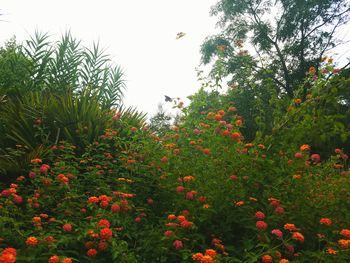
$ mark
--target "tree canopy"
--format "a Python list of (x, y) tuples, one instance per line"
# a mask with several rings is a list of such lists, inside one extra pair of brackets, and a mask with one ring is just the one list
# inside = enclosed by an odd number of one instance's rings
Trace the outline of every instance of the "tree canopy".
[[(312, 66), (317, 70), (322, 57), (330, 50), (342, 42), (336, 38), (337, 31), (349, 21), (350, 2), (346, 0), (278, 0), (274, 1), (268, 0), (221, 0), (211, 9), (211, 14), (219, 17), (218, 24), (223, 31), (218, 35), (208, 37), (202, 45), (201, 50), (203, 63), (207, 64), (219, 55), (225, 63), (226, 69), (225, 74), (231, 77), (236, 83), (241, 84), (254, 75), (254, 79), (262, 79), (268, 77), (273, 79), (280, 93), (285, 93), (292, 98), (296, 88), (303, 80), (308, 69)], [(244, 49), (244, 45), (255, 52), (249, 53)]]

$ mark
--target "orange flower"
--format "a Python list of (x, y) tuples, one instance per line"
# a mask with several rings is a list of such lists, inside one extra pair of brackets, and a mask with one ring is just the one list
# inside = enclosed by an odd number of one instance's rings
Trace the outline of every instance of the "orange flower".
[(32, 220), (32, 222), (36, 223), (40, 223), (41, 222), (41, 218), (39, 217), (33, 217)]
[(52, 256), (51, 256), (48, 261), (48, 263), (59, 263), (59, 259), (60, 260), (58, 256), (56, 255)]
[(297, 180), (302, 178), (302, 176), (298, 174), (294, 175), (293, 174), (293, 179)]
[(273, 262), (273, 258), (269, 255), (264, 255), (262, 258), (262, 262), (265, 263), (272, 263)]
[(38, 243), (38, 239), (36, 237), (32, 236), (31, 236), (29, 237), (28, 237), (25, 243), (29, 246), (36, 246)]
[(343, 229), (340, 231), (340, 235), (344, 236), (345, 237), (350, 239), (350, 230), (348, 229)]
[(243, 201), (239, 201), (235, 203), (235, 206), (238, 207), (243, 205), (246, 203)]
[(309, 73), (310, 75), (314, 75), (316, 72), (316, 68), (312, 66), (309, 68)]
[(284, 229), (291, 231), (296, 231), (297, 229), (295, 225), (294, 224), (290, 224), (288, 223), (284, 225)]
[(300, 146), (300, 151), (308, 151), (312, 148), (307, 144), (304, 144)]
[(37, 158), (38, 159), (33, 159), (31, 160), (31, 164), (38, 164), (42, 163), (42, 160)]
[(320, 220), (320, 224), (326, 225), (329, 226), (332, 224), (332, 220), (328, 218), (321, 218)]
[(192, 255), (192, 259), (196, 261), (199, 261), (203, 258), (203, 254), (201, 253), (196, 253)]
[(99, 201), (99, 199), (95, 196), (91, 196), (93, 197), (89, 197), (88, 202), (89, 203), (98, 203)]
[(136, 162), (136, 160), (130, 160), (132, 159), (128, 160), (127, 159), (127, 164), (135, 164)]
[(206, 255), (213, 257), (215, 257), (217, 254), (218, 253), (214, 250), (212, 249), (206, 249), (205, 254)]
[(286, 259), (282, 259), (278, 262), (281, 263), (289, 263), (289, 260)]
[(72, 259), (70, 258), (64, 258), (62, 261), (62, 263), (72, 263)]
[(224, 110), (220, 110), (217, 112), (218, 114), (223, 116), (225, 113), (225, 111)]
[(350, 246), (350, 240), (341, 239), (339, 240), (338, 241), (339, 246), (345, 249), (349, 248)]
[(203, 256), (203, 257), (200, 262), (203, 263), (213, 263), (214, 261), (212, 257), (207, 255)]
[(186, 219), (186, 217), (182, 215), (179, 215), (177, 218), (178, 221), (181, 222), (185, 221)]
[(214, 119), (218, 121), (222, 120), (223, 116), (219, 114), (216, 114), (214, 118)]
[(301, 242), (304, 242), (304, 237), (301, 233), (297, 232), (295, 232), (292, 234), (292, 238)]
[(328, 254), (332, 254), (334, 255), (338, 252), (332, 248), (327, 248), (327, 252)]
[(301, 104), (302, 100), (299, 98), (295, 99), (294, 98), (294, 103), (298, 105)]
[(196, 179), (192, 176), (186, 176), (182, 178), (184, 179), (183, 180), (186, 182)]

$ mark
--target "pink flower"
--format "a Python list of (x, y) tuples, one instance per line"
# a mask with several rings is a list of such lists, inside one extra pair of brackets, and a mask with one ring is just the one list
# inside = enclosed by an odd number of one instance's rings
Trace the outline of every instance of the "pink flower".
[(169, 237), (171, 237), (173, 235), (173, 231), (169, 230), (168, 230), (164, 232), (164, 236)]
[(266, 222), (262, 221), (257, 221), (256, 224), (256, 228), (257, 226), (258, 230), (265, 230), (268, 226)]
[(319, 162), (320, 160), (321, 159), (319, 154), (313, 154), (312, 153), (311, 158), (314, 162)]
[(179, 186), (176, 188), (176, 192), (180, 193), (183, 192), (185, 188), (183, 186)]
[(40, 168), (40, 173), (44, 174), (48, 174), (47, 173), (50, 168), (50, 166), (46, 164), (42, 164)]
[(7, 189), (6, 189), (2, 191), (1, 194), (2, 197), (7, 197), (11, 195), (11, 192)]
[(298, 152), (296, 153), (295, 154), (295, 158), (300, 159), (303, 157), (302, 153)]
[(194, 196), (193, 192), (187, 192), (186, 195), (186, 199), (191, 200), (193, 200)]
[(31, 179), (35, 178), (36, 174), (35, 172), (31, 171), (30, 171), (28, 175), (30, 179)]
[(284, 213), (285, 211), (283, 207), (278, 206), (278, 207), (275, 208), (275, 213), (279, 215), (285, 214)]
[(167, 162), (168, 162), (168, 158), (165, 156), (161, 158), (160, 161), (164, 163)]
[(177, 250), (179, 250), (183, 248), (183, 244), (181, 240), (175, 240), (173, 243), (174, 248)]
[(283, 236), (283, 234), (281, 230), (277, 229), (274, 229), (270, 232), (278, 238), (282, 238)]

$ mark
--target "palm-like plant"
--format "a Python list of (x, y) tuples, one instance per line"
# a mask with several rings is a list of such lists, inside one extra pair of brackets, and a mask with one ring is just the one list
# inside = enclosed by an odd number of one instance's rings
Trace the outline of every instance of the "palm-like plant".
[[(123, 78), (124, 74), (119, 66), (113, 66), (108, 56), (95, 44), (91, 50), (84, 47), (68, 33), (63, 36), (61, 40), (53, 44), (49, 42), (47, 34), (37, 33), (17, 51), (29, 60), (26, 64), (27, 77), (22, 81), (23, 85), (17, 88), (17, 92), (11, 94), (11, 96), (1, 95), (0, 115), (0, 123), (3, 134), (0, 140), (0, 163), (1, 167), (13, 166), (13, 162), (18, 161), (18, 156), (24, 160), (33, 154), (42, 155), (46, 152), (45, 147), (56, 143), (60, 140), (67, 140), (75, 144), (78, 148), (83, 149), (85, 145), (94, 141), (101, 135), (110, 123), (112, 117), (110, 113), (111, 108), (118, 108), (122, 106), (123, 91), (125, 87)], [(17, 147), (14, 145), (22, 145), (26, 151), (16, 151), (16, 157), (10, 154)], [(134, 111), (134, 121), (140, 121)], [(0, 87), (0, 91), (6, 91), (6, 87)]]
[(55, 93), (66, 92), (67, 90), (72, 91), (75, 95), (87, 88), (97, 96), (104, 108), (121, 105), (125, 84), (123, 78), (124, 74), (119, 66), (113, 66), (109, 57), (104, 51), (100, 49), (98, 44), (94, 44), (92, 49), (85, 48), (80, 46), (80, 42), (73, 38), (70, 33), (66, 33), (59, 42), (52, 44), (48, 41), (48, 34), (35, 33), (34, 37), (27, 41), (22, 50), (23, 54), (30, 59), (31, 63), (27, 68), (31, 75), (26, 84), (25, 91), (39, 91), (48, 90)]

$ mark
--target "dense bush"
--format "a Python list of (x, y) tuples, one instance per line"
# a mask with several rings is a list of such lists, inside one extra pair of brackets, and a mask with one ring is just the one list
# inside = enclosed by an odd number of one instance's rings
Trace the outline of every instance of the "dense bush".
[[(143, 115), (132, 109), (120, 110), (101, 89), (103, 84), (94, 78), (95, 85), (86, 83), (81, 87), (69, 88), (80, 82), (68, 72), (62, 83), (45, 77), (40, 81), (28, 79), (21, 95), (11, 85), (11, 94), (4, 88), (5, 101), (0, 107), (2, 126), (5, 135), (1, 140), (0, 168), (14, 176), (1, 181), (0, 204), (0, 263), (27, 262), (69, 263), (74, 262), (251, 262), (346, 262), (350, 255), (350, 188), (348, 156), (343, 148), (349, 143), (349, 95), (348, 91), (349, 73), (334, 69), (331, 60), (327, 60), (319, 72), (311, 68), (304, 82), (295, 93), (295, 98), (279, 97), (268, 78), (259, 86), (252, 86), (248, 93), (240, 87), (224, 92), (220, 90), (220, 71), (214, 85), (204, 84), (202, 89), (191, 97), (191, 104), (185, 108), (181, 102), (176, 107), (182, 109), (182, 119), (170, 128), (166, 125), (150, 129), (143, 120)], [(261, 97), (263, 87), (270, 87), (265, 97)], [(42, 75), (46, 72), (56, 67), (43, 66)], [(160, 118), (154, 123), (162, 123), (167, 118)], [(95, 69), (92, 73), (110, 72)], [(34, 60), (31, 56), (28, 60), (31, 66)], [(49, 57), (54, 53), (45, 49)]]

